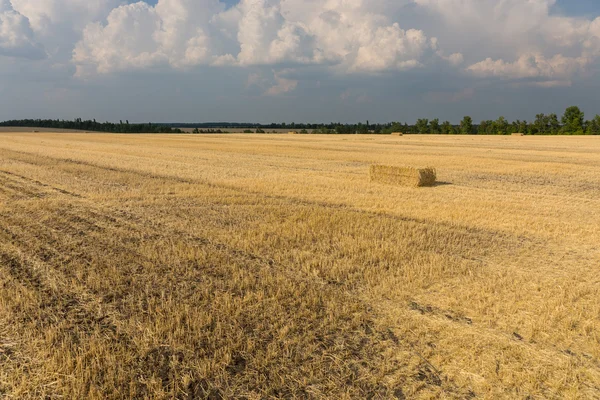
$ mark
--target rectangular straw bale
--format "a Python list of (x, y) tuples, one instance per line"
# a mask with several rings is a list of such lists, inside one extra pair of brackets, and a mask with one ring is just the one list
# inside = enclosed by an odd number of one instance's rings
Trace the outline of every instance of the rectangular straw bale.
[(403, 133), (401, 132), (393, 132), (392, 135), (395, 136), (403, 136)]
[(370, 168), (370, 178), (372, 182), (377, 182), (381, 183), (398, 185), (415, 187), (432, 186), (436, 183), (436, 170), (432, 168), (394, 167), (395, 166), (373, 165)]
[(512, 133), (512, 136), (524, 136), (524, 134), (522, 133)]

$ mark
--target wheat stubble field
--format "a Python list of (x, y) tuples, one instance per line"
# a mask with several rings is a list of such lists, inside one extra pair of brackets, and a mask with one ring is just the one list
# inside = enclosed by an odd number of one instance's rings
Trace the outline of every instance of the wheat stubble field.
[[(265, 135), (179, 136), (1, 132), (0, 137), (0, 399), (227, 399), (311, 398), (315, 399), (464, 398), (600, 398), (600, 140), (585, 137), (343, 136)], [(368, 182), (368, 169), (374, 163), (389, 165), (436, 166), (440, 184), (432, 188), (407, 188)]]

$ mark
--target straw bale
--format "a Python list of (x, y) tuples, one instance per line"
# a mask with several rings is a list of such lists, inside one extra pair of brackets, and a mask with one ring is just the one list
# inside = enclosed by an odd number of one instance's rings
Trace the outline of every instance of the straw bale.
[(396, 166), (372, 165), (370, 168), (370, 178), (372, 182), (376, 182), (388, 184), (417, 187), (428, 186), (433, 186), (436, 181), (436, 170), (432, 168), (394, 167)]

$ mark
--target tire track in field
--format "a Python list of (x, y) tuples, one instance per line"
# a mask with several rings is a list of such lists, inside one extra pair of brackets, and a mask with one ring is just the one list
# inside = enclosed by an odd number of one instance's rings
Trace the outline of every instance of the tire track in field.
[(77, 294), (63, 286), (67, 280), (59, 274), (57, 270), (52, 270), (52, 286), (49, 282), (44, 269), (49, 269), (41, 261), (26, 255), (17, 248), (4, 245), (0, 250), (0, 263), (9, 273), (12, 277), (26, 288), (40, 295), (44, 300), (42, 304), (44, 312), (36, 316), (28, 315), (21, 315), (19, 322), (29, 324), (33, 322), (45, 326), (60, 320), (69, 320), (79, 327), (83, 327), (86, 333), (98, 327), (102, 334), (111, 335), (117, 335), (117, 328), (115, 324), (110, 322), (110, 317), (108, 313), (92, 309), (93, 301), (87, 300), (84, 293)]
[[(74, 275), (69, 273), (69, 266), (76, 267), (76, 258), (60, 257), (60, 251), (69, 251), (70, 247), (64, 247), (63, 242), (72, 243), (67, 232), (53, 239), (55, 250), (51, 255), (44, 244), (48, 237), (41, 231), (43, 224), (36, 225), (34, 220), (2, 220), (9, 223), (1, 227), (0, 239), (3, 237), (14, 244), (0, 246), (0, 269), (7, 271), (11, 277), (39, 300), (37, 307), (29, 305), (29, 312), (24, 312), (22, 305), (14, 304), (12, 321), (14, 325), (23, 327), (30, 332), (38, 332), (43, 337), (47, 331), (52, 331), (53, 342), (47, 344), (51, 348), (58, 348), (76, 353), (78, 358), (83, 358), (83, 362), (97, 365), (105, 360), (106, 354), (97, 354), (93, 348), (99, 341), (120, 361), (113, 366), (118, 370), (113, 371), (114, 386), (100, 395), (88, 391), (90, 385), (100, 387), (106, 380), (110, 381), (111, 376), (105, 377), (102, 369), (97, 371), (97, 376), (92, 375), (85, 393), (85, 398), (119, 398), (127, 392), (131, 398), (146, 398), (151, 395), (146, 382), (159, 376), (165, 389), (169, 389), (175, 376), (187, 373), (185, 369), (176, 372), (170, 365), (170, 357), (178, 357), (183, 361), (183, 353), (174, 352), (168, 345), (147, 349), (139, 348), (132, 335), (125, 330), (126, 323), (134, 316), (130, 313), (124, 315), (115, 294), (93, 291), (86, 287), (85, 282), (74, 284)], [(34, 255), (43, 252), (44, 262)], [(18, 223), (18, 231), (11, 226), (10, 222)], [(189, 398), (185, 394), (176, 399)], [(60, 354), (56, 352), (55, 357), (60, 358)]]
[[(32, 183), (36, 186), (46, 189), (50, 189), (51, 192), (56, 192), (63, 195), (66, 195), (77, 198), (82, 198), (82, 196), (76, 193), (70, 192), (66, 190), (46, 184), (34, 179), (28, 177), (4, 170), (0, 170), (0, 174), (8, 175), (8, 176), (19, 179), (12, 181), (18, 184), (27, 183)], [(23, 187), (20, 184), (19, 187)]]
[[(8, 272), (9, 276), (35, 298), (35, 303), (30, 300), (15, 299), (7, 303), (12, 304), (11, 321), (14, 327), (20, 327), (22, 335), (29, 337), (34, 332), (41, 338), (51, 333), (51, 341), (47, 343), (48, 348), (57, 350), (50, 351), (52, 359), (45, 361), (51, 364), (59, 362), (63, 352), (75, 351), (84, 363), (95, 363), (101, 355), (95, 349), (98, 343), (106, 343), (116, 353), (135, 352), (136, 344), (119, 328), (122, 324), (118, 315), (110, 305), (102, 302), (95, 296), (62, 275), (60, 271), (30, 254), (30, 248), (20, 248), (13, 245), (0, 244), (0, 268)], [(136, 376), (139, 370), (139, 365), (124, 358), (119, 365), (120, 371), (130, 371), (130, 376)], [(118, 392), (125, 393), (130, 391), (130, 383), (121, 381), (112, 376), (117, 393), (105, 393), (115, 399)], [(111, 376), (102, 376), (101, 371), (97, 371), (98, 375), (94, 379), (111, 379)], [(56, 393), (56, 397), (62, 397), (61, 393)], [(86, 397), (93, 393), (88, 391)], [(93, 383), (98, 385), (101, 380)], [(34, 352), (31, 357), (37, 357)]]
[(20, 199), (43, 198), (47, 196), (47, 193), (34, 187), (27, 187), (30, 185), (23, 185), (23, 182), (13, 178), (10, 174), (2, 174), (3, 171), (0, 171), (0, 193), (4, 193), (8, 198), (16, 199)]
[[(13, 243), (0, 246), (0, 268), (5, 269), (13, 279), (40, 299), (39, 308), (32, 313), (17, 312), (21, 307), (16, 306), (13, 322), (18, 325), (28, 326), (41, 330), (55, 329), (56, 342), (49, 346), (78, 346), (87, 339), (92, 339), (110, 343), (110, 348), (139, 355), (139, 358), (125, 359), (119, 363), (120, 372), (130, 370), (129, 379), (143, 375), (150, 380), (155, 371), (148, 361), (148, 354), (170, 354), (169, 348), (153, 349), (148, 353), (139, 349), (124, 331), (119, 328), (128, 317), (119, 312), (117, 304), (110, 300), (119, 296), (104, 296), (99, 292), (90, 291), (85, 285), (68, 283), (79, 280), (73, 272), (80, 262), (92, 266), (92, 258), (85, 250), (96, 243), (80, 240), (90, 229), (101, 230), (94, 222), (89, 222), (72, 211), (65, 213), (58, 209), (51, 216), (56, 218), (43, 219), (40, 215), (13, 208), (10, 213), (2, 215), (0, 229), (0, 243)], [(98, 249), (114, 256), (103, 261), (112, 264), (122, 262), (127, 265), (142, 257), (126, 247), (115, 247), (111, 244)], [(134, 397), (141, 396), (146, 393), (145, 384), (141, 381), (120, 382), (113, 397), (117, 399), (116, 392), (131, 393), (131, 386), (134, 382)], [(77, 252), (79, 246), (85, 247)]]

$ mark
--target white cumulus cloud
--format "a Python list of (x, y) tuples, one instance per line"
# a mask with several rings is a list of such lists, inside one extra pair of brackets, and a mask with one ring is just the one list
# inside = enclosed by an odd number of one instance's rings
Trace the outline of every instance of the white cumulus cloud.
[(506, 62), (503, 60), (493, 60), (490, 58), (472, 65), (467, 69), (473, 73), (482, 76), (494, 76), (508, 78), (536, 78), (563, 79), (568, 78), (578, 72), (582, 71), (591, 60), (585, 57), (572, 58), (574, 57), (566, 57), (560, 54), (555, 55), (551, 58), (547, 58), (541, 54), (527, 54), (520, 56), (515, 62)]
[(39, 59), (45, 57), (45, 53), (42, 45), (35, 41), (34, 34), (29, 21), (26, 17), (15, 10), (9, 0), (0, 0), (0, 55), (15, 57), (20, 57), (30, 59)]
[(156, 9), (145, 3), (142, 2), (118, 7), (111, 12), (105, 25), (99, 22), (88, 25), (83, 32), (83, 39), (77, 44), (73, 53), (73, 61), (78, 65), (78, 73), (83, 74), (90, 71), (104, 73), (131, 68), (131, 67), (142, 68), (154, 65), (162, 61), (166, 62), (166, 55), (159, 52), (156, 32), (160, 32), (161, 21)]
[(600, 18), (593, 20), (552, 14), (551, 9), (556, 0), (414, 0), (417, 4), (429, 11), (442, 21), (444, 30), (457, 38), (456, 42), (470, 49), (469, 59), (473, 61), (468, 64), (467, 71), (481, 77), (500, 77), (506, 79), (520, 79), (533, 78), (549, 82), (545, 84), (538, 82), (537, 86), (550, 87), (558, 81), (564, 82), (584, 72), (600, 55)]
[(55, 26), (60, 25), (67, 26), (71, 29), (80, 30), (89, 22), (105, 18), (110, 11), (119, 5), (126, 2), (122, 0), (10, 0), (15, 10), (24, 15), (31, 21), (32, 28), (37, 32), (45, 34), (56, 34)]
[(437, 41), (418, 29), (405, 30), (386, 15), (372, 11), (369, 3), (365, 0), (340, 1), (334, 0), (322, 2), (294, 0), (241, 0), (239, 4), (229, 9), (217, 0), (159, 0), (156, 6), (140, 3), (120, 6), (112, 11), (105, 22), (96, 22), (88, 25), (74, 51), (73, 62), (79, 66), (79, 71), (103, 73), (130, 68), (143, 68), (154, 64), (167, 63), (176, 69), (201, 65), (232, 65), (243, 66), (296, 64), (332, 66), (347, 72), (375, 72), (389, 70), (402, 70), (421, 66), (425, 57), (432, 54)]

